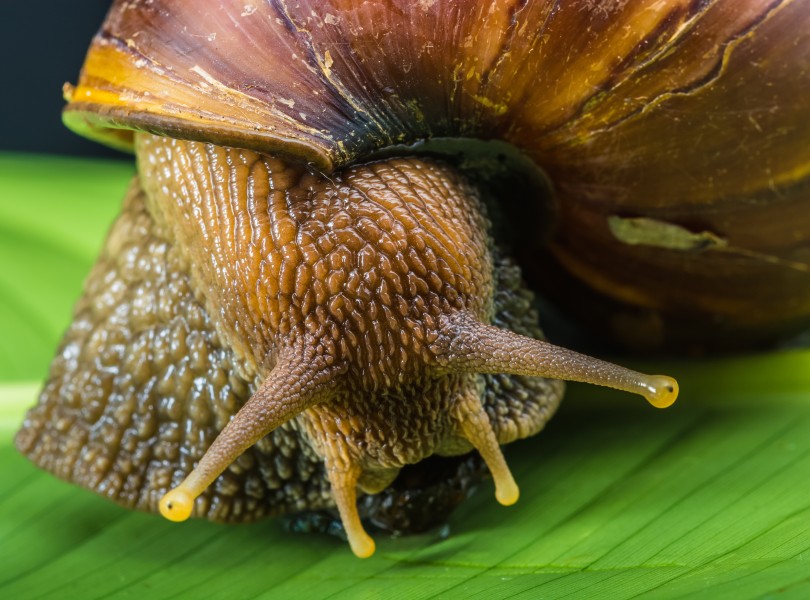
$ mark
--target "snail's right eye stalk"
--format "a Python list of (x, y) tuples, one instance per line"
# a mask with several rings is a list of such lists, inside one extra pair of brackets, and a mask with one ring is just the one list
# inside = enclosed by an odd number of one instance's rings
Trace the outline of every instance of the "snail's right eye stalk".
[(450, 341), (443, 354), (450, 370), (474, 373), (505, 373), (575, 381), (608, 387), (641, 395), (654, 407), (663, 408), (671, 406), (677, 398), (679, 390), (678, 382), (671, 377), (663, 375), (647, 375), (543, 341), (519, 335), (511, 331), (484, 324), (463, 313), (458, 313), (446, 320), (447, 337)]

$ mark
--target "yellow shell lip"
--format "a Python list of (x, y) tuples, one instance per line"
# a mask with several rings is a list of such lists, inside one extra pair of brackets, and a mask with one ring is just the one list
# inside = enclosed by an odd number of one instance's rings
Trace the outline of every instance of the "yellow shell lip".
[[(156, 114), (147, 108), (140, 110), (103, 103), (73, 100), (63, 109), (62, 119), (64, 124), (77, 134), (122, 151), (133, 152), (135, 130), (185, 140), (206, 142), (264, 152), (272, 151), (274, 154), (299, 163), (303, 162), (325, 172), (331, 172), (334, 167), (333, 160), (325, 151), (299, 140), (283, 137), (260, 131), (252, 131), (249, 135), (237, 127), (201, 119), (184, 121), (172, 116)], [(75, 91), (72, 97), (77, 98)]]

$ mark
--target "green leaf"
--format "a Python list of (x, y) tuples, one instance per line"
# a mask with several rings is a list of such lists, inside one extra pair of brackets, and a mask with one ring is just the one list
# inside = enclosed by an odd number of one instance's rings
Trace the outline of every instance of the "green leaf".
[(38, 471), (14, 450), (10, 439), (26, 407), (32, 402), (93, 258), (126, 188), (133, 168), (128, 164), (0, 155), (0, 484), (0, 597), (5, 598), (341, 598), (702, 598), (810, 598), (810, 351), (791, 351), (723, 360), (636, 365), (646, 369), (670, 373), (681, 380), (681, 398), (673, 408), (658, 412), (632, 396), (573, 384), (560, 412), (541, 435), (508, 447), (507, 457), (523, 493), (516, 507), (499, 507), (488, 483), (452, 516), (447, 537), (441, 532), (408, 538), (378, 540), (378, 554), (365, 561), (354, 558), (346, 544), (326, 536), (287, 534), (276, 521), (230, 527), (203, 522), (172, 524), (157, 516), (128, 512), (99, 497)]

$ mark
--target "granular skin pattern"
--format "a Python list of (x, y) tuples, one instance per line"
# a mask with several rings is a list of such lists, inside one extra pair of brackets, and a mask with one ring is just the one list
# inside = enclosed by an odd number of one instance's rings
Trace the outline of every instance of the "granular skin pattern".
[[(162, 495), (187, 475), (231, 416), (243, 405), (256, 385), (242, 377), (234, 353), (222, 345), (206, 310), (195, 297), (185, 263), (173, 245), (162, 238), (144, 206), (144, 196), (135, 182), (111, 231), (102, 254), (86, 282), (84, 294), (74, 310), (74, 320), (62, 340), (37, 406), (30, 410), (15, 443), (39, 466), (126, 506), (154, 512)], [(300, 431), (300, 423), (294, 420), (271, 433), (238, 459), (197, 502), (197, 515), (220, 521), (248, 521), (270, 514), (328, 506), (331, 500), (322, 462)]]
[(284, 341), (305, 337), (313, 340), (330, 360), (347, 363), (350, 386), (374, 392), (400, 383), (425, 364), (440, 316), (452, 310), (467, 310), (481, 319), (491, 317), (492, 285), (486, 222), (481, 212), (477, 194), (449, 167), (412, 158), (367, 164), (329, 177), (309, 174), (304, 168), (253, 152), (153, 136), (138, 137), (139, 165), (156, 217), (169, 225), (169, 232), (188, 255), (193, 275), (212, 312), (218, 311), (222, 335), (246, 354), (252, 362), (267, 368)]
[[(221, 521), (248, 521), (267, 515), (334, 507), (327, 469), (359, 469), (358, 488), (380, 500), (360, 503), (361, 515), (399, 531), (427, 520), (404, 499), (429, 496), (440, 516), (461, 500), (468, 485), (454, 479), (451, 492), (442, 493), (433, 481), (422, 496), (400, 486), (389, 487), (402, 467), (435, 455), (458, 455), (472, 449), (451, 416), (458, 400), (471, 392), (480, 399), (500, 444), (537, 433), (554, 412), (563, 390), (560, 381), (510, 375), (482, 375), (448, 372), (437, 359), (441, 317), (458, 312), (529, 337), (542, 338), (531, 294), (523, 285), (518, 268), (489, 240), (487, 220), (477, 194), (461, 176), (441, 163), (416, 159), (395, 159), (353, 167), (328, 177), (259, 153), (138, 134), (139, 179), (135, 181), (85, 289), (40, 398), (17, 437), (17, 446), (40, 466), (130, 507), (156, 511), (160, 498), (189, 474), (220, 432), (278, 364), (300, 354), (291, 381), (310, 381), (318, 371), (331, 383), (327, 396), (262, 438), (225, 470), (198, 500), (193, 514)], [(458, 463), (459, 474), (481, 472)]]

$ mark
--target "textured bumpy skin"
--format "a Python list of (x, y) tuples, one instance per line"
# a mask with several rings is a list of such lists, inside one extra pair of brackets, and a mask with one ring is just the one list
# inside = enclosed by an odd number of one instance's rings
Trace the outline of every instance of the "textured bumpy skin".
[[(76, 482), (129, 507), (156, 511), (160, 497), (172, 486), (178, 484), (193, 467), (228, 420), (247, 399), (255, 387), (229, 349), (222, 345), (207, 311), (195, 297), (186, 261), (159, 230), (145, 208), (143, 195), (136, 180), (107, 239), (105, 249), (85, 285), (85, 292), (75, 309), (74, 321), (65, 335), (38, 403), (29, 413), (15, 442), (35, 463), (62, 478)], [(326, 506), (328, 494), (322, 463), (293, 422), (278, 428), (241, 457), (202, 497), (198, 505), (199, 514), (218, 520), (250, 520), (268, 513)]]
[[(519, 269), (485, 238), (487, 226), (474, 191), (450, 169), (437, 163), (404, 159), (369, 164), (326, 178), (258, 153), (146, 136), (139, 140), (141, 181), (136, 180), (78, 305), (38, 405), (30, 411), (16, 445), (42, 467), (128, 506), (156, 511), (160, 498), (189, 474), (222, 429), (278, 364), (287, 347), (312, 350), (294, 379), (317, 378), (315, 364), (341, 383), (329, 389), (328, 401), (310, 407), (258, 441), (217, 478), (195, 504), (195, 515), (226, 521), (246, 521), (266, 515), (334, 507), (326, 465), (358, 466), (360, 490), (377, 492), (389, 485), (401, 468), (435, 454), (460, 454), (472, 449), (458, 428), (458, 397), (472, 394), (473, 405), (481, 404), (500, 444), (536, 433), (553, 413), (563, 389), (560, 381), (514, 375), (477, 375), (442, 372), (431, 362), (440, 339), (437, 323), (451, 310), (464, 310), (484, 321), (535, 338), (542, 338), (530, 293), (522, 287)], [(421, 493), (400, 482), (360, 505), (361, 515), (393, 530), (425, 528), (424, 506), (407, 502)], [(439, 519), (462, 498), (476, 469), (459, 462), (457, 475), (430, 489), (431, 511)]]

